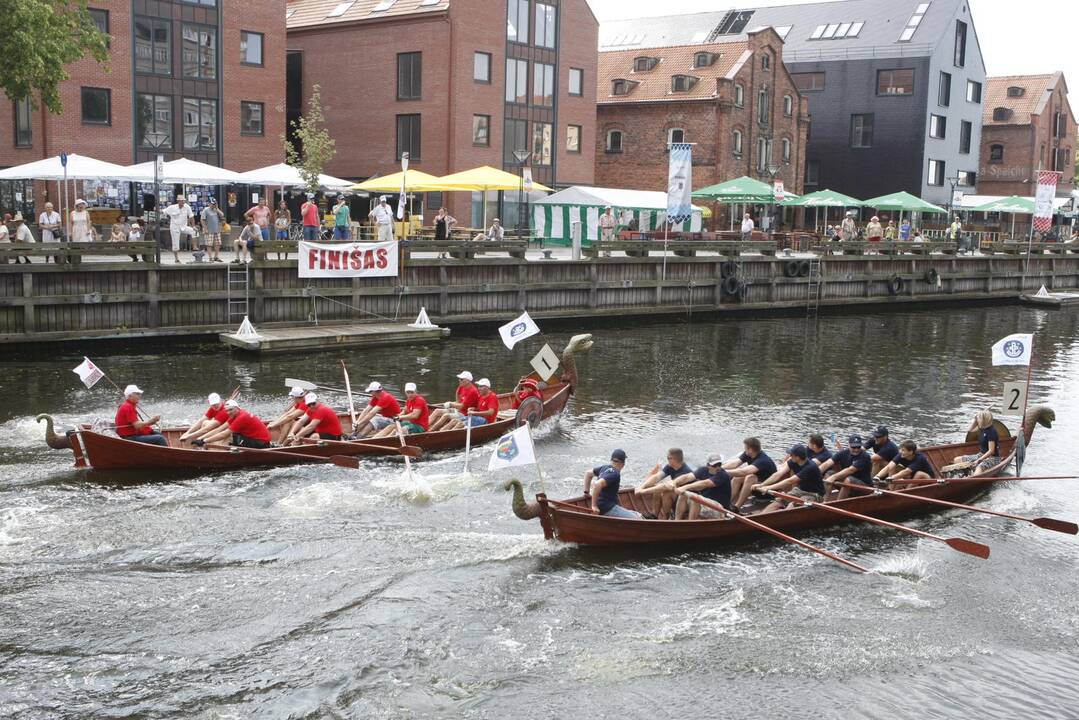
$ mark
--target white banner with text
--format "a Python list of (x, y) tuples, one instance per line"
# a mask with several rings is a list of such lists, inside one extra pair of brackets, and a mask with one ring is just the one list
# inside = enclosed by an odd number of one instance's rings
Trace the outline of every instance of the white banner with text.
[(357, 277), (385, 277), (398, 275), (398, 241), (376, 243), (340, 243), (326, 244), (301, 241), (299, 245), (298, 274), (300, 278)]

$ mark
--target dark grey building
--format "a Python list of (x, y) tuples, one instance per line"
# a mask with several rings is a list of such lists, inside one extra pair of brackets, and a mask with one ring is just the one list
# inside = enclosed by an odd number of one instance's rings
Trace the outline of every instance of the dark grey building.
[(978, 169), (985, 68), (967, 0), (841, 0), (811, 4), (723, 11), (616, 21), (600, 25), (600, 50), (618, 50), (713, 42), (771, 25), (785, 41), (784, 61), (808, 101), (812, 118), (806, 165), (806, 191), (829, 188), (863, 199), (903, 189), (936, 204), (949, 205), (954, 189), (973, 193)]

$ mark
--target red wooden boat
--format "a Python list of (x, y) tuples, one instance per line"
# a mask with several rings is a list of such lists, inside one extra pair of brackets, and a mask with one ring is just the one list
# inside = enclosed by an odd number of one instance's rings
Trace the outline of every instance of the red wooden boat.
[[(546, 538), (583, 545), (606, 546), (692, 542), (732, 543), (761, 537), (762, 533), (733, 519), (706, 519), (687, 521), (621, 519), (592, 514), (588, 497), (583, 495), (563, 501), (550, 500), (540, 493), (534, 503), (525, 503), (519, 481), (512, 481), (515, 514), (525, 520), (539, 516)], [(1001, 476), (1015, 458), (1016, 438), (1001, 434), (1001, 462), (983, 476), (985, 482), (953, 482), (943, 481), (904, 489), (901, 494), (910, 495), (910, 499), (893, 495), (855, 495), (828, 505), (877, 518), (899, 517), (927, 512), (939, 507), (917, 500), (916, 496), (961, 502), (982, 493), (994, 483), (1006, 478)], [(823, 509), (809, 506), (753, 515), (752, 519), (771, 528), (789, 534), (853, 521)], [(921, 448), (937, 471), (951, 463), (954, 457), (978, 452), (977, 441)], [(1029, 444), (1036, 423), (1050, 428), (1056, 416), (1050, 408), (1042, 406), (1029, 409), (1023, 423), (1024, 437)], [(635, 495), (632, 488), (622, 488), (619, 495), (620, 505), (639, 512), (651, 512), (650, 496)]]

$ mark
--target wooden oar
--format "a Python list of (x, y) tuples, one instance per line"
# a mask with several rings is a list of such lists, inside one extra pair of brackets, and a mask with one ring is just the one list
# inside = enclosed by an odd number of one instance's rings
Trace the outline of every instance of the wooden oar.
[(822, 549), (795, 538), (748, 518), (729, 511), (720, 504), (693, 492), (685, 492), (684, 495), (693, 501), (717, 511), (741, 523), (745, 524), (826, 557), (848, 567), (863, 573), (870, 572), (867, 568)]
[(1079, 476), (1019, 476), (1015, 477), (1001, 476), (979, 476), (975, 477), (951, 478), (936, 478), (932, 479), (938, 484), (957, 483), (979, 483), (1009, 481), (1046, 480), (1062, 480), (1069, 479), (1078, 480)]
[(777, 497), (808, 507), (814, 507), (862, 521), (871, 523), (945, 543), (954, 549), (986, 560), (990, 554), (990, 547), (973, 541), (960, 538), (947, 538), (870, 516), (857, 513), (831, 506), (825, 503), (808, 501), (782, 492), (773, 490), (771, 494)]
[[(348, 441), (324, 441), (328, 442), (346, 442), (349, 446), (362, 448), (367, 451), (365, 455), (403, 455), (406, 459), (422, 457), (423, 451), (421, 447), (408, 445), (398, 446), (386, 446)], [(273, 448), (251, 448), (213, 443), (197, 446), (206, 449), (211, 449), (231, 451), (237, 450), (285, 455), (297, 455), (311, 458), (315, 461), (329, 462), (325, 457), (290, 451), (286, 448), (298, 446), (284, 446)], [(315, 441), (304, 445), (318, 445), (320, 441)]]
[(360, 469), (361, 464), (358, 456), (347, 456), (335, 455), (330, 457), (330, 462), (336, 466), (354, 469)]
[(914, 499), (933, 504), (1002, 517), (1030, 523), (1044, 529), (1075, 535), (1079, 533), (1079, 525), (1073, 522), (1044, 517), (1034, 518), (990, 510), (934, 498), (929, 498), (907, 492), (899, 492), (841, 482), (837, 484), (853, 490), (882, 494)]

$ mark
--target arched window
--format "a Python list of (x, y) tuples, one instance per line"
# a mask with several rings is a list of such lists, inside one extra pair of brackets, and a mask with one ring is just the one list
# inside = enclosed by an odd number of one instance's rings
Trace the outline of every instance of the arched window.
[(736, 84), (734, 90), (734, 103), (736, 107), (744, 107), (744, 87), (740, 84)]
[(732, 135), (732, 151), (735, 156), (741, 156), (743, 152), (743, 135), (740, 130), (734, 129)]
[(770, 69), (770, 56), (767, 54), (763, 54), (761, 62), (762, 69), (766, 71)]
[(758, 122), (763, 125), (768, 124), (770, 115), (769, 98), (769, 93), (767, 87), (763, 87), (759, 89), (758, 104)]
[(672, 144), (685, 142), (685, 131), (681, 128), (670, 128), (667, 132), (667, 142), (669, 147)]
[(619, 130), (611, 130), (607, 132), (606, 145), (606, 152), (611, 153), (617, 153), (622, 152), (623, 144), (623, 133)]
[(785, 95), (783, 99), (783, 111), (785, 117), (791, 117), (793, 114), (793, 98), (789, 95)]
[(782, 161), (785, 163), (789, 163), (791, 159), (791, 141), (787, 138), (783, 138), (781, 143), (782, 157)]
[(994, 144), (990, 146), (990, 156), (989, 161), (992, 163), (1002, 163), (1004, 159), (1004, 146), (1000, 144)]

